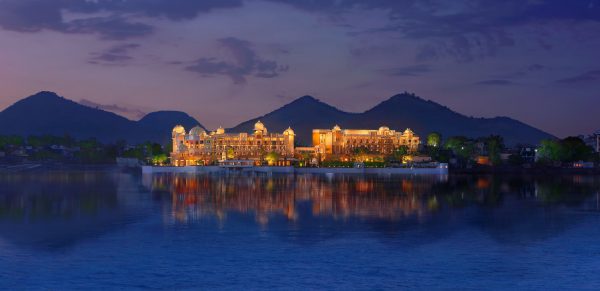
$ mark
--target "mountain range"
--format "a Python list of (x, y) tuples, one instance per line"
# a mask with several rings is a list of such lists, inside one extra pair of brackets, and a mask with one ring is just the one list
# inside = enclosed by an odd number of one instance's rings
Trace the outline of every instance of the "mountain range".
[(311, 96), (304, 96), (278, 109), (260, 117), (244, 122), (230, 129), (230, 131), (250, 131), (254, 123), (259, 120), (265, 124), (270, 131), (282, 132), (290, 125), (294, 130), (299, 144), (311, 144), (312, 129), (320, 128), (331, 129), (336, 124), (343, 128), (365, 128), (376, 129), (383, 125), (398, 130), (404, 130), (410, 128), (423, 137), (432, 132), (438, 132), (444, 137), (456, 136), (483, 137), (495, 134), (502, 136), (507, 145), (526, 144), (536, 144), (543, 139), (554, 138), (554, 136), (519, 121), (507, 117), (481, 118), (468, 117), (453, 111), (446, 107), (432, 101), (428, 101), (409, 93), (403, 93), (394, 96), (370, 109), (362, 113), (351, 113), (342, 111)]
[[(295, 130), (298, 145), (310, 145), (312, 129), (319, 128), (331, 129), (336, 124), (343, 128), (378, 128), (384, 125), (397, 130), (411, 129), (423, 137), (432, 132), (439, 132), (444, 137), (456, 136), (479, 137), (495, 134), (503, 136), (506, 144), (511, 145), (519, 143), (536, 144), (542, 139), (555, 137), (547, 133), (516, 120), (507, 117), (481, 118), (467, 117), (437, 103), (425, 100), (407, 92), (394, 96), (370, 109), (361, 113), (344, 112), (311, 96), (304, 96), (269, 113), (242, 123), (227, 130), (231, 132), (251, 132), (256, 121), (260, 120), (265, 124), (270, 132), (281, 132), (290, 126)], [(103, 141), (113, 141), (121, 139), (134, 143), (148, 140), (163, 143), (169, 142), (171, 130), (178, 123), (188, 129), (198, 124), (204, 128), (198, 121), (184, 112), (174, 111), (161, 111), (150, 113), (138, 121), (133, 121), (113, 113), (82, 105), (53, 93), (44, 91), (20, 100), (0, 113), (0, 134), (37, 135), (45, 134), (60, 135), (68, 134), (78, 138), (87, 138), (94, 137)]]
[(67, 134), (77, 138), (95, 138), (99, 140), (108, 142), (122, 139), (134, 143), (146, 141), (154, 141), (164, 143), (169, 140), (170, 133), (174, 125), (181, 124), (189, 128), (201, 124), (196, 120), (183, 112), (171, 111), (161, 111), (150, 113), (138, 121), (133, 121), (113, 113), (83, 105), (59, 96), (55, 93), (43, 91), (23, 99), (17, 102), (0, 113), (0, 134), (14, 134), (23, 136), (48, 134), (61, 136)]

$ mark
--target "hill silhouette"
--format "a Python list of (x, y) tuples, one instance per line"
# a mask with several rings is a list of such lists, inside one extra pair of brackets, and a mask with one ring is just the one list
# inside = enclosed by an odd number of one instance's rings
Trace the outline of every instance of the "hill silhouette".
[(62, 97), (52, 92), (42, 91), (17, 102), (0, 113), (0, 134), (14, 134), (23, 136), (48, 134), (53, 135), (63, 135), (68, 134), (77, 138), (96, 138), (102, 141), (114, 141), (122, 139), (132, 142), (153, 141), (163, 142), (169, 140), (172, 127), (177, 124), (182, 124), (187, 126), (200, 125), (197, 121), (185, 113), (174, 111), (165, 111), (150, 113), (139, 121), (132, 121), (114, 113), (82, 105)]
[(316, 128), (329, 128), (333, 127), (332, 123), (339, 122), (344, 122), (356, 114), (342, 111), (311, 96), (303, 96), (276, 110), (265, 115), (244, 122), (228, 130), (232, 132), (250, 132), (254, 128), (254, 124), (259, 120), (264, 123), (270, 132), (282, 132), (289, 127), (292, 127), (296, 135), (296, 139), (303, 144), (309, 144), (311, 139), (312, 130)]
[(516, 120), (507, 117), (479, 118), (468, 117), (453, 111), (446, 107), (432, 101), (428, 101), (409, 93), (403, 93), (394, 96), (370, 109), (362, 113), (351, 113), (341, 111), (310, 96), (304, 96), (274, 111), (262, 116), (242, 123), (229, 130), (234, 131), (249, 131), (254, 123), (260, 119), (267, 127), (271, 131), (281, 132), (290, 125), (295, 131), (297, 136), (298, 144), (311, 145), (311, 133), (313, 128), (331, 128), (336, 124), (344, 128), (370, 128), (375, 129), (384, 125), (397, 130), (402, 130), (410, 128), (423, 137), (432, 132), (439, 132), (445, 137), (455, 136), (482, 137), (494, 134), (501, 135), (509, 146), (519, 143), (536, 144), (542, 139), (554, 137), (552, 135)]
[[(480, 137), (496, 134), (503, 136), (506, 144), (511, 145), (519, 143), (537, 144), (541, 139), (554, 138), (550, 134), (508, 117), (482, 118), (467, 117), (437, 103), (420, 98), (412, 94), (405, 93), (396, 95), (361, 113), (354, 113), (342, 111), (311, 96), (303, 96), (280, 108), (262, 116), (249, 120), (227, 130), (231, 132), (251, 132), (256, 121), (261, 120), (271, 132), (283, 132), (289, 125), (295, 130), (298, 145), (310, 145), (312, 130), (316, 128), (331, 128), (336, 124), (344, 128), (377, 128), (384, 125), (397, 130), (412, 129), (424, 138), (429, 132), (439, 132), (445, 137), (455, 136)], [(147, 141), (165, 143), (170, 140), (171, 128), (180, 123), (187, 129), (199, 125), (204, 128), (198, 121), (184, 112), (176, 111), (160, 111), (149, 113), (138, 121), (132, 121), (114, 113), (82, 105), (59, 96), (55, 93), (44, 91), (23, 99), (17, 102), (0, 113), (0, 134), (15, 134), (23, 136), (48, 134), (55, 135), (68, 134), (77, 138), (89, 138), (94, 137), (102, 141), (114, 141), (123, 139), (133, 143)]]

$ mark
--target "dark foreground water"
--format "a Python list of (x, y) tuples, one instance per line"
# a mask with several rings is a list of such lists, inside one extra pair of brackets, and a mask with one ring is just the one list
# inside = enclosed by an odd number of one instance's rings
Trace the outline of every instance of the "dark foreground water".
[(399, 289), (406, 288), (429, 289), (600, 289), (600, 178), (588, 176), (530, 177), (417, 176), (239, 175), (204, 176), (170, 175), (143, 176), (107, 170), (0, 174), (0, 289), (118, 289), (141, 288), (179, 289)]

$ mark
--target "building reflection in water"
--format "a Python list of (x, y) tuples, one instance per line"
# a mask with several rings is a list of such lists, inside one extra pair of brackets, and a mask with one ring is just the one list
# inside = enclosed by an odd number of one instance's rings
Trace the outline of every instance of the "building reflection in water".
[(310, 203), (310, 215), (317, 217), (331, 217), (337, 219), (343, 219), (349, 217), (360, 217), (396, 220), (409, 216), (423, 216), (437, 208), (437, 199), (433, 188), (439, 183), (444, 183), (448, 178), (444, 176), (430, 176), (397, 178), (377, 176), (277, 175), (272, 176), (260, 175), (221, 175), (215, 176), (205, 175), (201, 176), (185, 175), (144, 175), (144, 183), (160, 200), (170, 196), (171, 203), (169, 212), (176, 221), (184, 222), (211, 215), (224, 220), (227, 212), (253, 213), (260, 224), (267, 224), (271, 215), (279, 214), (292, 221), (299, 219), (298, 204)]
[[(506, 206), (515, 201), (530, 200), (541, 205), (581, 205), (585, 209), (597, 211), (598, 201), (586, 201), (598, 192), (598, 179), (593, 177), (569, 176), (549, 179), (537, 177), (454, 176), (450, 179), (446, 176), (364, 176), (342, 175), (254, 175), (250, 174), (210, 175), (144, 175), (143, 182), (153, 193), (155, 198), (164, 201), (166, 218), (179, 222), (192, 222), (203, 217), (215, 217), (223, 221), (230, 212), (253, 214), (259, 224), (268, 224), (272, 215), (281, 215), (292, 221), (302, 219), (302, 215), (342, 220), (350, 217), (394, 221), (409, 218), (426, 219), (438, 211), (450, 210), (471, 205), (490, 207)], [(299, 205), (310, 205), (310, 211), (298, 212)]]

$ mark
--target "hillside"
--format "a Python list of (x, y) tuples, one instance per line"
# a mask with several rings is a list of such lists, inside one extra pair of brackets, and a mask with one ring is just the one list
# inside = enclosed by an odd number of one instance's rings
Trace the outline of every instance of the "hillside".
[(296, 139), (303, 141), (310, 141), (313, 128), (331, 128), (334, 121), (342, 122), (351, 118), (356, 114), (344, 112), (332, 106), (322, 102), (310, 96), (303, 96), (276, 110), (265, 115), (244, 122), (228, 130), (231, 132), (251, 132), (255, 123), (259, 120), (265, 124), (270, 132), (282, 132), (289, 127), (293, 128), (296, 134)]
[[(261, 120), (271, 132), (283, 132), (289, 125), (295, 130), (299, 145), (311, 145), (311, 131), (316, 128), (331, 128), (337, 124), (344, 128), (377, 128), (384, 125), (397, 130), (410, 128), (423, 137), (433, 131), (439, 132), (445, 137), (461, 135), (471, 137), (480, 137), (495, 134), (503, 136), (507, 145), (520, 143), (537, 144), (541, 139), (553, 137), (549, 134), (509, 117), (481, 118), (467, 117), (437, 103), (425, 100), (410, 94), (405, 93), (396, 95), (368, 110), (362, 113), (351, 113), (342, 111), (311, 96), (303, 96), (280, 108), (262, 116), (247, 121), (227, 130), (231, 132), (251, 132), (257, 120)], [(0, 134), (17, 134), (22, 136), (47, 134), (58, 135), (68, 134), (78, 138), (94, 137), (102, 141), (114, 141), (123, 139), (133, 143), (147, 141), (165, 143), (169, 141), (171, 130), (176, 124), (181, 124), (187, 129), (200, 124), (197, 120), (182, 111), (161, 111), (150, 113), (138, 121), (133, 121), (113, 113), (82, 105), (49, 92), (40, 92), (17, 102), (0, 113)]]
[(383, 125), (398, 130), (410, 128), (423, 137), (432, 132), (439, 132), (445, 137), (461, 135), (471, 137), (480, 137), (495, 134), (503, 136), (506, 144), (511, 145), (519, 143), (537, 144), (541, 139), (554, 137), (549, 134), (516, 120), (507, 117), (485, 118), (471, 118), (455, 112), (437, 103), (425, 100), (408, 93), (396, 95), (368, 110), (362, 113), (350, 113), (341, 111), (310, 96), (304, 96), (278, 109), (263, 116), (249, 120), (231, 129), (231, 131), (250, 131), (252, 125), (259, 119), (267, 126), (269, 130), (279, 132), (290, 126), (295, 130), (299, 144), (307, 145), (311, 144), (310, 135), (313, 128), (331, 128), (337, 124), (344, 128), (378, 128)]
[(183, 112), (167, 111), (150, 113), (139, 121), (133, 121), (113, 113), (90, 107), (85, 106), (59, 96), (55, 93), (44, 91), (23, 99), (17, 102), (0, 113), (0, 134), (15, 134), (23, 136), (48, 134), (53, 135), (63, 135), (68, 134), (77, 138), (96, 138), (102, 141), (114, 141), (122, 139), (134, 142), (141, 142), (146, 140), (163, 142), (169, 140), (171, 128), (178, 123), (189, 127), (200, 124), (194, 119)]

